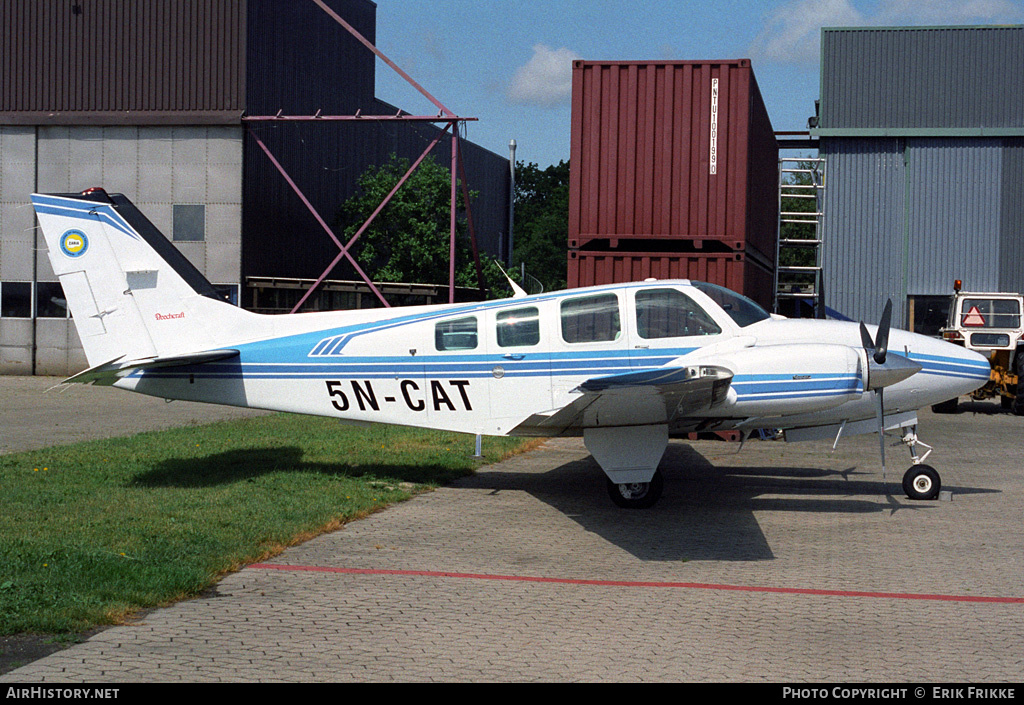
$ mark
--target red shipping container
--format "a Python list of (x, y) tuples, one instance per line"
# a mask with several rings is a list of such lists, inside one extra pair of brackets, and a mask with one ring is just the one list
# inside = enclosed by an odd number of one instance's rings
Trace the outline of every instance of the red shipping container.
[(773, 273), (742, 252), (722, 253), (704, 253), (598, 252), (570, 250), (568, 254), (568, 287), (572, 288), (613, 283), (641, 281), (649, 278), (660, 279), (688, 279), (721, 285), (747, 296), (769, 311), (772, 303)]
[(569, 248), (580, 248), (596, 240), (607, 240), (607, 246), (629, 248), (622, 240), (689, 240), (699, 247), (716, 251), (756, 249), (768, 261), (774, 260), (778, 207), (778, 144), (748, 59), (724, 61), (617, 62), (573, 62), (569, 236)]

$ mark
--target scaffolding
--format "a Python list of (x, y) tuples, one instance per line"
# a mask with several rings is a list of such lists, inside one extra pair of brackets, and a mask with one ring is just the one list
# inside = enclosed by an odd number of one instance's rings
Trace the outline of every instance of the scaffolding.
[[(319, 111), (314, 115), (282, 115), (280, 111), (274, 116), (242, 116), (248, 132), (329, 237), (339, 249), (339, 253), (299, 300), (290, 312), (297, 312), (323, 283), (342, 259), (347, 259), (363, 281), (384, 307), (391, 307), (382, 292), (360, 266), (350, 252), (351, 248), (419, 165), (447, 133), (451, 130), (451, 203), (448, 302), (455, 302), (455, 275), (457, 211), (457, 196), (460, 182), (463, 195), (468, 227), (480, 291), (485, 287), (470, 206), (470, 202), (459, 142), (460, 124), (477, 119), (458, 116), (428, 92), (322, 0), (311, 0), (320, 8), (434, 105), (439, 110), (436, 115), (430, 116), (405, 114), (401, 111), (394, 115), (321, 115)], [(390, 121), (435, 123), (444, 125), (442, 132), (432, 141), (366, 221), (347, 243), (343, 244), (269, 149), (248, 125), (255, 123), (284, 121), (358, 121), (375, 122)]]
[(779, 186), (778, 193), (779, 213), (773, 312), (798, 317), (825, 317), (825, 305), (823, 287), (823, 245), (824, 241), (823, 212), (823, 195), (825, 187), (825, 160), (821, 158), (780, 158), (779, 163)]

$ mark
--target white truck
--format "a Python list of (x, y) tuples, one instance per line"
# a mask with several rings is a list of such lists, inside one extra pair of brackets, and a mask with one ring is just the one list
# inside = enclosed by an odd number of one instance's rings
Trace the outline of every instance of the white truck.
[[(989, 382), (969, 395), (974, 400), (999, 398), (1003, 408), (1012, 410), (1015, 415), (1024, 415), (1024, 385), (1017, 381), (1024, 376), (1024, 297), (1016, 293), (961, 292), (962, 282), (958, 279), (955, 283), (946, 326), (939, 331), (946, 341), (964, 346), (988, 357), (992, 368)], [(955, 398), (931, 407), (935, 413), (951, 413), (956, 411), (959, 401)]]

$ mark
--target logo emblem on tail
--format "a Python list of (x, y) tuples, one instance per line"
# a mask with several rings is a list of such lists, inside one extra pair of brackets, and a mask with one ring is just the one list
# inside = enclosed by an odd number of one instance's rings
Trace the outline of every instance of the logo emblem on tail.
[(60, 237), (60, 247), (63, 253), (68, 257), (77, 258), (84, 254), (88, 248), (88, 240), (86, 236), (82, 231), (73, 229), (66, 232)]

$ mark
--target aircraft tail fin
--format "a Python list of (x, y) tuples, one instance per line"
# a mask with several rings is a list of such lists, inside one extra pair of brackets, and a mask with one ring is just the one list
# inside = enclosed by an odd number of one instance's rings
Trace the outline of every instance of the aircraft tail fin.
[(223, 347), (225, 341), (252, 338), (258, 316), (230, 304), (123, 194), (109, 195), (101, 189), (90, 189), (79, 194), (32, 194), (32, 200), (48, 249), (50, 263), (62, 286), (89, 364), (94, 367), (116, 360), (135, 360), (172, 357)]

